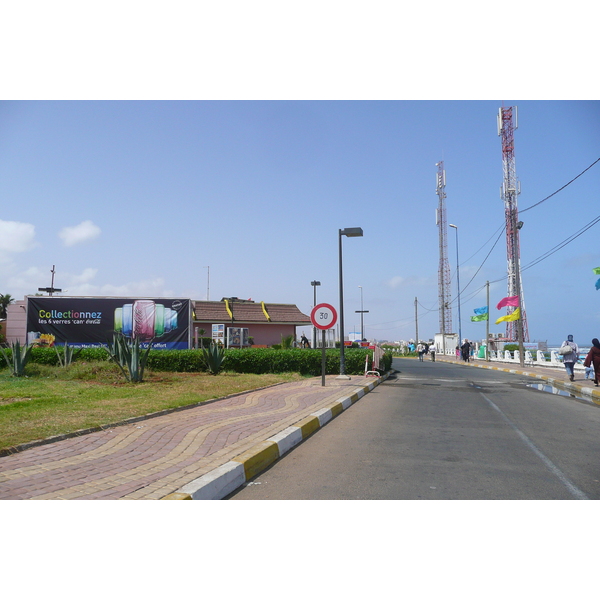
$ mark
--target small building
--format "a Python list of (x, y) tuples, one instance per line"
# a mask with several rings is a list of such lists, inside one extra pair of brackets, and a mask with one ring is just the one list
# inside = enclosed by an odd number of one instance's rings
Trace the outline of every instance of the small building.
[[(212, 337), (213, 325), (220, 326), (224, 334), (224, 342), (227, 338), (227, 328), (245, 328), (254, 345), (267, 346), (281, 343), (281, 338), (292, 334), (296, 340), (296, 327), (301, 326), (311, 326), (310, 317), (302, 313), (296, 305), (258, 302), (233, 298), (224, 298), (220, 301), (185, 301), (191, 303), (191, 310), (183, 320), (188, 323), (179, 323), (179, 328), (186, 327), (190, 330), (189, 340), (193, 343), (193, 338), (202, 328), (205, 332), (202, 337)], [(28, 343), (28, 306), (32, 300), (43, 298), (47, 305), (58, 305), (67, 299), (63, 296), (51, 297), (27, 297), (23, 300), (9, 304), (7, 308), (7, 319), (5, 325), (7, 343), (19, 340), (23, 344)], [(78, 298), (78, 300), (106, 303), (110, 298)], [(136, 299), (118, 298), (111, 298), (112, 302), (118, 300), (121, 306)], [(72, 333), (67, 339), (70, 343), (76, 339)], [(105, 326), (114, 329), (117, 325), (110, 322)], [(112, 306), (105, 313), (112, 315), (114, 311)], [(57, 335), (57, 340), (65, 338)], [(61, 320), (61, 326), (66, 326)]]
[(221, 326), (227, 339), (227, 328), (247, 328), (249, 337), (253, 339), (253, 345), (268, 346), (281, 343), (281, 338), (292, 334), (296, 340), (296, 326), (311, 326), (310, 317), (304, 314), (294, 304), (287, 304), (256, 302), (233, 297), (224, 298), (220, 301), (193, 301), (193, 324), (194, 330), (204, 329), (206, 337), (212, 337), (213, 325)]

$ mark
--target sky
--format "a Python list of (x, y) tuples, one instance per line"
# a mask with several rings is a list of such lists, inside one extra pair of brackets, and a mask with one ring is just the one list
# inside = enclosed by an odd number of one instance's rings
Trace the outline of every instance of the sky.
[[(313, 280), (318, 280), (317, 301), (339, 306), (339, 228), (362, 227), (363, 238), (342, 238), (345, 332), (360, 331), (361, 292), (366, 338), (393, 341), (419, 337), (430, 338), (439, 331), (438, 292), (439, 244), (435, 217), (437, 161), (444, 161), (447, 221), (458, 226), (462, 337), (479, 339), (485, 336), (485, 323), (471, 323), (473, 309), (486, 305), (486, 280), (490, 283), (491, 331), (505, 329), (493, 321), (507, 311), (496, 311), (495, 304), (507, 294), (504, 206), (499, 194), (504, 170), (496, 120), (500, 106), (518, 106), (518, 128), (514, 131), (516, 174), (521, 183), (520, 212), (552, 194), (600, 158), (600, 101), (524, 101), (510, 99), (482, 101), (9, 101), (0, 102), (0, 291), (17, 299), (50, 285), (53, 265), (56, 285), (63, 295), (177, 297), (218, 300), (231, 296), (269, 303), (293, 303), (308, 315), (313, 305)], [(558, 342), (568, 334), (585, 343), (600, 334), (600, 295), (592, 269), (600, 266), (599, 226), (592, 227), (560, 250), (530, 268), (524, 268), (599, 216), (600, 162), (562, 191), (521, 215), (521, 267), (530, 340)], [(448, 229), (448, 257), (452, 274), (453, 324), (457, 331), (456, 230)], [(565, 304), (562, 292), (574, 296)]]
[[(472, 310), (485, 305), (485, 282), (489, 281), (492, 308), (506, 293), (506, 249), (503, 205), (499, 192), (504, 174), (496, 118), (501, 106), (518, 106), (518, 128), (515, 133), (516, 174), (521, 184), (519, 210), (527, 209), (565, 185), (600, 158), (600, 105), (594, 86), (594, 22), (581, 19), (579, 11), (540, 15), (536, 2), (520, 2), (501, 13), (469, 1), (408, 7), (398, 11), (394, 4), (375, 0), (367, 11), (354, 3), (304, 2), (301, 9), (267, 1), (221, 5), (178, 2), (169, 11), (131, 1), (82, 7), (59, 1), (50, 6), (38, 1), (35, 12), (15, 5), (3, 7), (2, 51), (0, 109), (0, 293), (19, 299), (49, 285), (55, 267), (55, 285), (67, 295), (166, 296), (216, 300), (231, 296), (269, 303), (293, 303), (308, 315), (313, 305), (313, 280), (321, 281), (316, 299), (339, 308), (338, 230), (361, 226), (363, 238), (343, 238), (345, 334), (360, 330), (360, 309), (367, 339), (398, 341), (439, 333), (436, 162), (445, 162), (447, 222), (458, 225), (462, 337), (478, 340), (485, 336), (485, 323), (471, 323)], [(522, 216), (521, 247), (524, 298), (530, 339), (558, 343), (570, 333), (585, 344), (600, 333), (599, 293), (592, 270), (600, 265), (597, 224), (534, 266), (526, 267), (578, 232), (598, 216), (599, 162), (566, 188)], [(456, 230), (448, 231), (448, 256), (452, 273), (453, 328), (458, 331)], [(493, 320), (506, 312), (491, 309), (491, 332), (505, 330)], [(510, 38), (498, 37), (507, 26)]]

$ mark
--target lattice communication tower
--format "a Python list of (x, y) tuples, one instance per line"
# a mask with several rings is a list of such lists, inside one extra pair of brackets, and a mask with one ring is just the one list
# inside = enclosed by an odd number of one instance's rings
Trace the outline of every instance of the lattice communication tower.
[[(514, 130), (518, 128), (517, 107), (500, 108), (498, 115), (498, 134), (501, 138), (503, 163), (503, 185), (501, 189), (501, 197), (505, 206), (507, 250), (507, 296), (520, 296), (521, 320), (523, 331), (523, 342), (528, 342), (529, 338), (520, 268), (519, 231), (522, 225), (518, 218), (517, 196), (520, 192), (520, 183), (517, 179), (516, 174), (514, 143)], [(517, 321), (507, 321), (505, 338), (510, 341), (518, 342), (518, 326)], [(517, 308), (508, 306), (508, 314), (512, 313)]]
[(439, 317), (440, 331), (443, 335), (452, 333), (452, 313), (450, 305), (451, 299), (451, 289), (450, 268), (448, 259), (447, 236), (447, 226), (445, 200), (446, 196), (445, 191), (446, 178), (442, 160), (435, 164), (438, 168), (436, 179), (436, 193), (439, 199), (438, 207), (436, 210), (436, 221), (439, 231), (439, 259), (438, 282), (439, 310)]

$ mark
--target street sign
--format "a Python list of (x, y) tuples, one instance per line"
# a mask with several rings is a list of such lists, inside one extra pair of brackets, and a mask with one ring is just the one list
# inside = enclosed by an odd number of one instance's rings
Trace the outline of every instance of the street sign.
[(313, 326), (321, 330), (326, 330), (331, 328), (337, 323), (337, 313), (334, 307), (329, 304), (323, 303), (314, 307), (310, 316)]

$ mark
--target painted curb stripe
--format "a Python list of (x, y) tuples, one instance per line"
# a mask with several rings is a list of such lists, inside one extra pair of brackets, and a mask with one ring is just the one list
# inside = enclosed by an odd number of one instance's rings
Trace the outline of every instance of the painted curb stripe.
[(192, 500), (192, 496), (188, 494), (183, 493), (179, 492), (175, 492), (173, 493), (168, 495), (162, 498), (164, 500)]
[(243, 464), (244, 468), (246, 481), (251, 479), (276, 461), (279, 457), (279, 449), (277, 443), (270, 441), (265, 441), (257, 444), (249, 450), (234, 458), (232, 462), (239, 462)]
[(298, 427), (292, 426), (270, 438), (266, 441), (272, 441), (278, 444), (280, 458), (282, 456), (294, 447), (303, 441), (302, 432)]
[(331, 407), (323, 409), (303, 419), (279, 433), (258, 444), (219, 467), (185, 485), (178, 490), (162, 498), (166, 500), (219, 500), (227, 496), (275, 462), (287, 452), (310, 436), (328, 422), (340, 414), (387, 378), (390, 373), (386, 373), (380, 378), (349, 396), (336, 401)]
[(245, 483), (245, 477), (244, 466), (238, 462), (230, 461), (187, 484), (178, 490), (178, 492), (190, 495), (193, 500), (217, 500), (223, 498)]
[(307, 438), (320, 428), (320, 423), (318, 417), (311, 415), (300, 421), (295, 425), (301, 429), (302, 433), (303, 439)]

